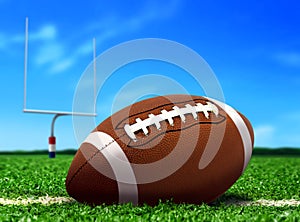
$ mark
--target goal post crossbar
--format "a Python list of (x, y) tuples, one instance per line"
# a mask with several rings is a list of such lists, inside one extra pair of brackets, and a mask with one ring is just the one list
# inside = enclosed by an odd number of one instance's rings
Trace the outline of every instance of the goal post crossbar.
[(54, 114), (65, 115), (82, 116), (87, 116), (94, 117), (98, 115), (95, 113), (76, 112), (61, 111), (49, 110), (45, 110), (29, 109), (23, 109), (23, 112), (26, 113), (31, 113), (48, 114)]

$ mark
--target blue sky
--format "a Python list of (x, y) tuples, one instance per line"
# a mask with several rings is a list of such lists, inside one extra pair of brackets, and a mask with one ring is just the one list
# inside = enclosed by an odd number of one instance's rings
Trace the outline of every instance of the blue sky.
[[(25, 16), (29, 17), (28, 108), (44, 109), (72, 110), (72, 102), (77, 83), (81, 75), (92, 60), (92, 37), (97, 39), (97, 55), (114, 46), (126, 41), (142, 38), (161, 38), (179, 42), (194, 50), (202, 56), (212, 68), (222, 87), (226, 102), (247, 116), (255, 129), (255, 146), (279, 147), (284, 146), (300, 147), (300, 13), (300, 3), (296, 1), (260, 1), (256, 3), (252, 1), (194, 1), (190, 0), (146, 1), (56, 1), (20, 1), (0, 0), (0, 150), (27, 149), (46, 149), (52, 115), (22, 114), (23, 102), (23, 69)], [(109, 110), (112, 105), (112, 99), (122, 86), (121, 81), (130, 80), (126, 73), (132, 73), (132, 79), (146, 72), (165, 74), (178, 80), (190, 93), (199, 94), (203, 92), (186, 77), (180, 78), (181, 72), (154, 64), (143, 67), (138, 65), (126, 67), (108, 81), (99, 95), (97, 101), (98, 116), (95, 120), (99, 123), (110, 114)], [(58, 149), (77, 148), (78, 144), (73, 134), (72, 117), (60, 117), (57, 121), (55, 131)], [(143, 86), (131, 87), (135, 94), (142, 92)], [(158, 68), (147, 69), (149, 66)]]

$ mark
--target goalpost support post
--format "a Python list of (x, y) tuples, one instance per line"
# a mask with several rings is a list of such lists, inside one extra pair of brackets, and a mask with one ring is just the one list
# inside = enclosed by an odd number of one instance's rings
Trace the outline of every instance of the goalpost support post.
[(49, 158), (55, 158), (56, 156), (56, 137), (54, 136), (50, 136), (49, 139), (49, 149), (48, 147)]
[(57, 113), (53, 118), (51, 125), (51, 133), (49, 138), (48, 139), (48, 144), (49, 142), (48, 149), (49, 158), (55, 158), (56, 156), (56, 137), (54, 135), (54, 127), (56, 119), (60, 116), (65, 115), (67, 114), (61, 114)]

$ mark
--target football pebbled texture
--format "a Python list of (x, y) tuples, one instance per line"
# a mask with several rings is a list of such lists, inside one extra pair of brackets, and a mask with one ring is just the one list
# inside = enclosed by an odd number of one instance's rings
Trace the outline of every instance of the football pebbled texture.
[(225, 192), (241, 176), (249, 161), (252, 153), (254, 138), (253, 130), (249, 121), (240, 113), (224, 103), (206, 97), (186, 95), (167, 95), (144, 100), (124, 108), (105, 120), (92, 131), (81, 145), (72, 162), (66, 180), (66, 187), (68, 194), (78, 201), (94, 205), (100, 204), (125, 203), (130, 202), (136, 205), (146, 203), (154, 206), (160, 200), (172, 199), (176, 203), (209, 203)]

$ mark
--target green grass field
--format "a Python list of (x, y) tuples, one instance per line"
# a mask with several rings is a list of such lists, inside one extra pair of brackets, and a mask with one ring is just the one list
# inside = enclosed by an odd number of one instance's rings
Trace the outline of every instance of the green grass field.
[[(123, 205), (104, 205), (93, 207), (75, 202), (66, 202), (47, 205), (36, 203), (27, 205), (7, 204), (0, 204), (0, 221), (86, 221), (199, 221), (300, 221), (300, 205), (269, 206), (259, 205), (244, 206), (237, 204), (246, 201), (257, 201), (262, 199), (271, 200), (300, 200), (300, 157), (254, 156), (242, 177), (221, 197), (217, 201), (210, 205), (204, 204), (200, 205), (184, 204), (176, 205), (171, 202), (161, 203), (154, 207), (146, 206), (135, 207), (129, 204)], [(45, 155), (0, 155), (0, 198), (11, 200), (22, 199), (35, 199), (46, 196), (55, 197), (69, 197), (65, 190), (64, 181), (73, 155), (60, 155), (55, 159), (50, 159)]]

